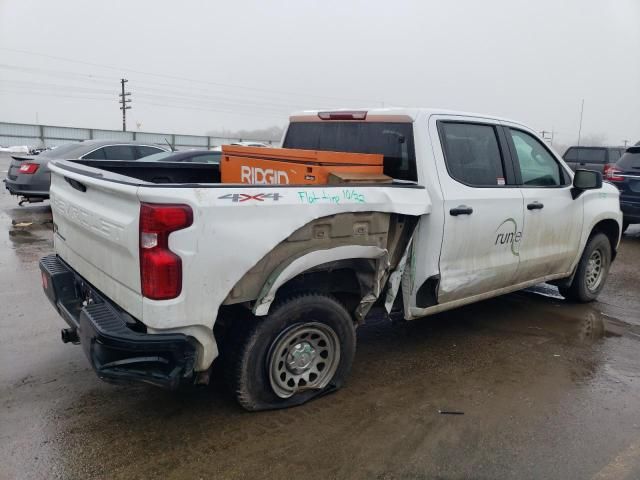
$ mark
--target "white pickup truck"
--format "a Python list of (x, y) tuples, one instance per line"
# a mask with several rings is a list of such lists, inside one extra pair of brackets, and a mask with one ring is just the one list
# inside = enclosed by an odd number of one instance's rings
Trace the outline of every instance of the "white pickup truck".
[(602, 289), (619, 242), (622, 222), (617, 188), (602, 181), (601, 173), (583, 170), (574, 173), (532, 130), (517, 122), (487, 116), (426, 109), (401, 108), (327, 112), (307, 111), (292, 115), (282, 143), (284, 148), (384, 154), (384, 173), (395, 180), (391, 184), (276, 185), (278, 174), (261, 174), (261, 185), (221, 184), (218, 165), (93, 161), (52, 161), (51, 200), (54, 224), (55, 253), (40, 260), (44, 291), (69, 326), (61, 332), (63, 341), (81, 344), (99, 377), (112, 382), (138, 381), (173, 388), (184, 382), (207, 383), (213, 362), (219, 358), (240, 404), (251, 411), (297, 405), (344, 385), (355, 354), (355, 329), (375, 305), (411, 320), (544, 282), (555, 283), (566, 298), (582, 302), (593, 301)]

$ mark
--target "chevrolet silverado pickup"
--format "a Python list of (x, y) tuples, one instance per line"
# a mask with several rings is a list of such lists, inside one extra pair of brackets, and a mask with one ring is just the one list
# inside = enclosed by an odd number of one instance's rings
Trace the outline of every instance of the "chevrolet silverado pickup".
[(520, 123), (489, 116), (428, 109), (395, 108), (351, 111), (305, 111), (291, 115), (282, 148), (380, 155), (386, 183), (349, 182), (306, 185), (288, 183), (286, 175), (266, 170), (245, 177), (251, 183), (223, 183), (218, 164), (161, 164), (153, 162), (51, 161), (50, 168), (55, 253), (40, 260), (43, 289), (68, 326), (62, 332), (62, 341), (80, 344), (98, 377), (111, 382), (144, 382), (170, 389), (185, 383), (207, 383), (213, 362), (217, 359), (241, 406), (252, 411), (298, 405), (344, 385), (357, 349), (355, 331), (373, 307), (412, 320), (544, 282), (554, 283), (569, 301), (592, 302), (603, 287), (621, 235), (622, 221), (618, 189), (602, 180), (602, 173), (578, 169), (575, 173), (530, 129)]

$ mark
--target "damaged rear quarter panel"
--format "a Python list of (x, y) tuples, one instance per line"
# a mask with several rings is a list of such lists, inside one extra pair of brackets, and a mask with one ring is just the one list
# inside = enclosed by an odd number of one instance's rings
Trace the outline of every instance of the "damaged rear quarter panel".
[(423, 188), (412, 186), (370, 186), (277, 187), (257, 186), (253, 187), (151, 188), (141, 186), (137, 193), (142, 202), (173, 203), (187, 203), (194, 211), (194, 221), (192, 227), (170, 234), (169, 247), (181, 257), (183, 264), (183, 287), (180, 296), (170, 301), (157, 302), (144, 299), (142, 321), (150, 327), (159, 330), (197, 325), (212, 329), (219, 308), (241, 278), (266, 255), (298, 229), (318, 218), (348, 212), (384, 212), (420, 216), (430, 213), (431, 205), (427, 191)]

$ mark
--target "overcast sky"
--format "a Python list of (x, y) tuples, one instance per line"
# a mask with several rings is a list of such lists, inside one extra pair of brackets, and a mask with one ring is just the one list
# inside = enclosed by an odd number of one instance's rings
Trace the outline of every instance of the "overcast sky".
[(603, 134), (611, 144), (640, 140), (640, 0), (430, 1), (373, 0), (273, 1), (174, 1), (0, 0), (0, 120), (88, 127), (121, 128), (121, 118), (117, 103), (120, 77), (128, 77), (133, 107), (129, 112), (128, 129), (200, 134), (210, 130), (256, 128), (286, 124), (288, 112), (303, 108), (369, 106), (428, 106), (495, 114), (523, 121), (538, 130), (556, 130), (558, 143), (573, 143), (577, 137), (581, 98), (585, 98), (583, 135)]

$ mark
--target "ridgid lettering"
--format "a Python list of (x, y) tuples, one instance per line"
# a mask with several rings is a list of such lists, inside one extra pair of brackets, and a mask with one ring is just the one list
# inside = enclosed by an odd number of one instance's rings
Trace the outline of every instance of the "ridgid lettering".
[(241, 183), (258, 184), (289, 184), (289, 180), (287, 172), (270, 169), (265, 169), (243, 165), (241, 168)]

